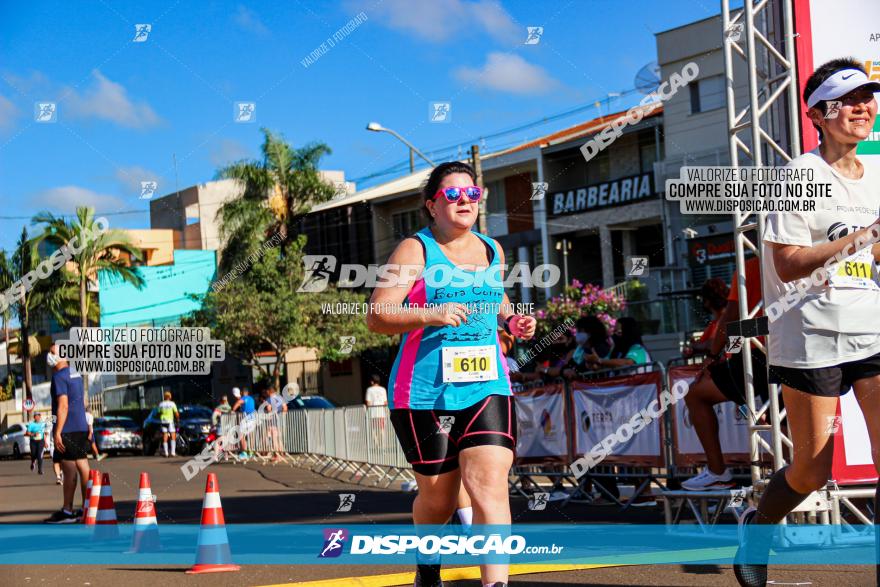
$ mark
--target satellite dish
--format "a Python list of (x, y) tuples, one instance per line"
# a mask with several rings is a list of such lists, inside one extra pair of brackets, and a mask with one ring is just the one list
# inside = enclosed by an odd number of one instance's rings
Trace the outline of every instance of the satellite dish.
[(649, 63), (640, 69), (635, 76), (634, 83), (635, 88), (641, 93), (647, 95), (653, 93), (659, 87), (661, 80), (661, 71), (658, 63), (655, 61)]

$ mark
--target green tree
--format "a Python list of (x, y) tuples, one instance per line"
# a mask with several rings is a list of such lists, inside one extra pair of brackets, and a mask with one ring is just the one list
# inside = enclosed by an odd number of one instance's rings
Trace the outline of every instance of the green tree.
[(224, 245), (219, 268), (225, 273), (259, 248), (266, 239), (276, 233), (280, 234), (282, 252), (287, 249), (287, 239), (295, 233), (294, 227), (296, 220), (308, 212), (312, 206), (330, 200), (334, 194), (335, 188), (321, 178), (318, 167), (322, 157), (331, 153), (330, 147), (322, 143), (312, 143), (298, 149), (291, 147), (283, 137), (263, 128), (262, 160), (242, 160), (220, 170), (217, 177), (238, 180), (244, 188), (241, 196), (224, 203), (218, 211)]
[[(2, 295), (11, 288), (14, 282), (13, 276), (14, 270), (12, 259), (7, 254), (5, 250), (0, 249), (0, 295)], [(2, 320), (3, 330), (4, 334), (7, 374), (11, 374), (11, 367), (9, 347), (9, 338), (10, 340), (9, 326), (12, 316), (12, 307), (0, 302), (0, 320)]]
[(40, 260), (37, 250), (37, 242), (28, 238), (27, 228), (23, 228), (17, 247), (13, 255), (12, 270), (12, 283), (19, 283), (19, 287), (15, 291), (15, 298), (14, 303), (18, 314), (19, 324), (19, 355), (22, 361), (22, 373), (26, 399), (32, 399), (32, 358), (39, 355), (41, 350), (37, 341), (30, 333), (30, 322), (32, 314), (46, 306), (52, 290), (47, 284), (45, 280), (33, 280), (28, 288), (24, 288), (24, 277), (38, 266)]
[[(302, 251), (307, 237), (301, 236), (289, 241), (284, 256), (277, 248), (269, 249), (251, 264), (247, 273), (202, 297), (202, 308), (183, 322), (188, 326), (209, 326), (212, 330), (212, 337), (225, 340), (227, 353), (242, 358), (255, 367), (279, 389), (282, 370), (287, 353), (298, 346), (316, 349), (319, 359), (336, 361), (347, 357), (349, 353), (343, 352), (341, 337), (355, 337), (352, 355), (365, 348), (392, 344), (393, 338), (369, 332), (364, 320), (352, 320), (351, 316), (325, 312), (321, 305), (340, 303), (361, 304), (367, 301), (365, 295), (330, 287), (324, 292), (296, 292), (303, 279)], [(275, 362), (271, 366), (261, 365), (258, 359), (259, 352), (271, 349), (275, 355)]]
[[(68, 221), (49, 212), (40, 212), (31, 219), (34, 224), (45, 223), (43, 234), (36, 238), (37, 243), (44, 240), (60, 247), (67, 247), (70, 251), (70, 261), (73, 265), (73, 272), (61, 272), (66, 280), (75, 279), (78, 295), (80, 327), (88, 327), (90, 317), (97, 324), (95, 309), (96, 300), (94, 295), (90, 295), (88, 287), (90, 280), (97, 279), (97, 270), (104, 270), (139, 288), (145, 286), (145, 281), (137, 269), (122, 254), (134, 261), (140, 260), (141, 253), (124, 231), (108, 230), (94, 217), (94, 209), (89, 207), (78, 207), (74, 220)], [(56, 300), (60, 312), (69, 313), (70, 298), (69, 293)]]

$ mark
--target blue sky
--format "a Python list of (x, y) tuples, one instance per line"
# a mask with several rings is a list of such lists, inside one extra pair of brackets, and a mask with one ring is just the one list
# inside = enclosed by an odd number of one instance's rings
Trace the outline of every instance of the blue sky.
[[(42, 209), (68, 214), (78, 205), (92, 205), (116, 227), (149, 227), (148, 202), (139, 199), (141, 180), (158, 181), (158, 195), (211, 179), (222, 164), (258, 154), (261, 125), (282, 133), (295, 146), (322, 140), (334, 152), (323, 161), (322, 168), (344, 170), (348, 180), (367, 177), (407, 160), (407, 149), (388, 134), (367, 132), (364, 125), (373, 120), (398, 131), (426, 152), (459, 143), (465, 151), (473, 139), (595, 102), (610, 93), (631, 90), (636, 71), (656, 57), (654, 33), (719, 13), (719, 4), (711, 0), (617, 1), (366, 0), (267, 2), (87, 1), (1, 4), (0, 13), (0, 248), (10, 249), (31, 215)], [(575, 116), (485, 142), (484, 150), (496, 150), (599, 115), (595, 107)], [(306, 67), (301, 62), (359, 13), (367, 18)], [(444, 124), (428, 122), (431, 101), (450, 101), (453, 121)], [(234, 102), (256, 102), (256, 124), (233, 122)], [(34, 122), (34, 103), (56, 101), (57, 123)], [(544, 26), (540, 43), (525, 45), (527, 26)], [(136, 23), (153, 26), (145, 42), (133, 42)], [(632, 94), (609, 105), (622, 110), (642, 96)], [(359, 183), (361, 187), (393, 178), (387, 175)], [(177, 156), (176, 178), (171, 156)]]

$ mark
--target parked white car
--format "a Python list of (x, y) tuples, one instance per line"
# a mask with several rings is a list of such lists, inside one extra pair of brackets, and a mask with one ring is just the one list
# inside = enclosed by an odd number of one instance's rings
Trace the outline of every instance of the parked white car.
[(0, 456), (12, 456), (15, 458), (21, 458), (26, 454), (30, 455), (30, 445), (29, 438), (25, 436), (25, 430), (26, 428), (24, 424), (19, 423), (11, 425), (8, 429), (0, 431)]

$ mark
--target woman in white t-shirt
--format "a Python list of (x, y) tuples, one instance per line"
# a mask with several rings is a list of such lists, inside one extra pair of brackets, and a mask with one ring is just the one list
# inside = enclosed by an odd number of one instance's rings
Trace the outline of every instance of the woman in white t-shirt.
[(817, 205), (815, 213), (770, 213), (763, 238), (763, 281), (765, 310), (770, 320), (769, 357), (771, 382), (781, 383), (793, 445), (791, 465), (774, 473), (757, 508), (747, 511), (740, 522), (748, 525), (734, 563), (735, 575), (741, 586), (766, 586), (768, 553), (772, 533), (755, 525), (777, 524), (812, 492), (825, 486), (831, 474), (833, 443), (832, 429), (839, 397), (852, 387), (865, 417), (874, 455), (880, 451), (880, 292), (876, 262), (880, 257), (878, 213), (880, 206), (880, 171), (872, 161), (856, 157), (857, 146), (871, 134), (878, 108), (874, 93), (880, 91), (880, 83), (870, 81), (859, 63), (852, 59), (837, 59), (820, 66), (807, 81), (803, 94), (808, 116), (821, 137), (821, 147), (790, 162), (789, 167), (814, 174), (812, 184), (830, 184), (832, 197)]

